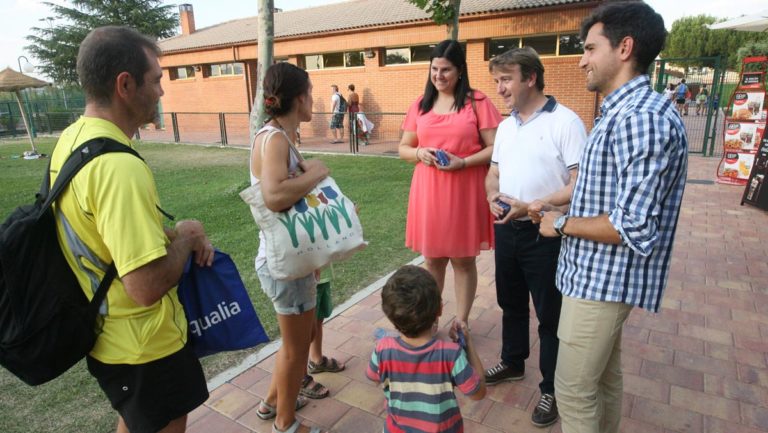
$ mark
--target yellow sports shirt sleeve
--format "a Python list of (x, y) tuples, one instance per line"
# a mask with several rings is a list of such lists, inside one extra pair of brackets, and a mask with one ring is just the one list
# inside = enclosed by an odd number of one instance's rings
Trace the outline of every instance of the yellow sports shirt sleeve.
[(91, 169), (88, 178), (99, 179), (99, 182), (88, 185), (88, 197), (93, 201), (88, 207), (93, 210), (97, 230), (111, 254), (117, 269), (118, 275), (122, 276), (167, 254), (166, 250), (167, 238), (163, 230), (162, 217), (157, 208), (159, 201), (152, 173), (144, 162), (129, 154), (116, 153), (102, 156)]

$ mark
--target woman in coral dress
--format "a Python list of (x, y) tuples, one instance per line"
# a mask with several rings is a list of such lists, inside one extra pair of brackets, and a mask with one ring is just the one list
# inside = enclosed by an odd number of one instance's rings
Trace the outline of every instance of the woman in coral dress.
[[(399, 148), (400, 158), (416, 163), (410, 190), (406, 232), (406, 246), (422, 254), (425, 258), (427, 268), (443, 290), (447, 264), (450, 262), (454, 272), (454, 284), (457, 304), (456, 319), (466, 323), (475, 295), (477, 283), (476, 258), (481, 250), (493, 248), (493, 220), (487, 204), (484, 185), (497, 126), (501, 120), (501, 116), (488, 98), (470, 87), (465, 56), (461, 46), (457, 41), (447, 40), (437, 45), (431, 53), (430, 72), (424, 95), (416, 100), (409, 109), (403, 124), (404, 133)], [(440, 159), (444, 159), (445, 165), (440, 165)]]

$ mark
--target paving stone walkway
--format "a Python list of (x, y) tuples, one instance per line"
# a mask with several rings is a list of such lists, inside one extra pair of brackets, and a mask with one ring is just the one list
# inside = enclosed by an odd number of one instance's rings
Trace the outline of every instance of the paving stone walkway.
[[(689, 174), (675, 245), (671, 275), (660, 314), (634, 310), (624, 327), (623, 352), (624, 390), (622, 432), (758, 433), (768, 431), (768, 212), (739, 205), (743, 188), (711, 183), (718, 160), (691, 155)], [(381, 433), (384, 416), (383, 392), (364, 377), (364, 370), (374, 345), (373, 331), (378, 327), (392, 328), (380, 308), (380, 293), (379, 289), (325, 323), (324, 352), (348, 363), (345, 372), (316, 374), (316, 379), (330, 388), (331, 397), (312, 402), (297, 414), (310, 424), (321, 426), (337, 433)], [(188, 418), (189, 433), (270, 433), (271, 423), (257, 418), (256, 407), (267, 388), (274, 365), (274, 356), (270, 356), (212, 391), (209, 400)], [(531, 356), (527, 363), (527, 376), (523, 381), (492, 386), (486, 398), (478, 403), (459, 397), (467, 433), (514, 432), (561, 432), (560, 423), (540, 430), (530, 423), (530, 414), (538, 400), (538, 339), (535, 332), (537, 324), (532, 311), (531, 331)], [(478, 291), (470, 319), (475, 340), (484, 366), (496, 364), (500, 349), (500, 311), (495, 300), (493, 255), (488, 251), (478, 258), (479, 280)], [(454, 309), (453, 289), (449, 283), (443, 296), (448, 303), (439, 324), (444, 328), (451, 322)]]

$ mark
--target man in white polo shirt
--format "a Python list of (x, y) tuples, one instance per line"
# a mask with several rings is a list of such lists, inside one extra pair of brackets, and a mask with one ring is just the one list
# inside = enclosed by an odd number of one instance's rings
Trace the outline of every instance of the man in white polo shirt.
[(490, 169), (486, 179), (486, 190), (491, 212), (498, 218), (495, 227), (495, 253), (497, 301), (503, 312), (501, 361), (485, 373), (486, 385), (525, 378), (525, 361), (529, 355), (529, 293), (532, 298), (539, 324), (540, 354), (539, 365), (543, 379), (540, 384), (540, 399), (532, 415), (532, 424), (541, 427), (551, 425), (559, 418), (554, 395), (554, 378), (558, 347), (557, 329), (562, 297), (554, 284), (560, 247), (560, 239), (539, 237), (537, 227), (527, 214), (541, 208), (543, 203), (555, 206), (568, 205), (577, 175), (577, 165), (586, 141), (584, 124), (575, 113), (558, 103), (555, 98), (544, 94), (544, 69), (538, 55), (532, 48), (513, 49), (492, 59), (490, 63), (490, 71), (497, 86), (497, 91), (512, 112), (498, 127)]

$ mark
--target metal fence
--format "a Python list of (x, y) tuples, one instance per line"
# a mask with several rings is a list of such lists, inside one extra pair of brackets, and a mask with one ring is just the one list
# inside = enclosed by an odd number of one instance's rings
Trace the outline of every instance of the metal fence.
[[(77, 119), (82, 113), (82, 109), (67, 110), (55, 111), (47, 109), (47, 105), (43, 103), (30, 103), (25, 110), (30, 114), (29, 119), (32, 124), (32, 128), (33, 133), (46, 133), (51, 134), (62, 130)], [(17, 102), (12, 102), (4, 101), (0, 103), (0, 136), (19, 136), (28, 134)]]
[[(401, 133), (400, 128), (406, 113), (364, 113), (366, 117), (374, 126), (370, 131), (365, 132), (358, 121), (358, 117), (352, 115), (344, 116), (343, 143), (332, 143), (332, 132), (329, 126), (332, 113), (313, 113), (312, 121), (300, 124), (298, 146), (307, 150), (342, 153), (391, 155), (396, 156)], [(177, 113), (163, 113), (159, 122), (155, 125), (147, 125), (139, 130), (138, 136), (141, 140), (157, 142), (180, 142), (247, 147), (249, 143), (249, 113), (193, 113), (179, 112)]]
[[(313, 113), (312, 121), (301, 124), (299, 131), (299, 146), (304, 149), (325, 152), (373, 154), (396, 156), (401, 133), (400, 128), (406, 113), (365, 113), (366, 118), (374, 125), (370, 131), (364, 132), (357, 120), (357, 116), (345, 115), (343, 143), (332, 143), (332, 134), (329, 126), (332, 113)], [(145, 141), (187, 143), (247, 147), (249, 143), (249, 113), (206, 113), (174, 112), (162, 114), (156, 124), (149, 124), (139, 129), (137, 138)], [(62, 131), (82, 114), (82, 110), (62, 112), (45, 112), (34, 106), (30, 119), (33, 132), (51, 134)], [(0, 103), (0, 136), (25, 136), (27, 132), (16, 103)]]
[[(676, 65), (700, 62), (700, 59), (674, 59), (675, 69), (671, 68), (663, 61), (658, 61), (652, 76), (653, 87), (660, 92), (671, 83), (676, 84), (684, 77), (691, 90), (692, 96), (686, 103), (681, 114), (688, 134), (690, 152), (711, 156), (721, 156), (723, 152), (723, 132), (730, 98), (738, 81), (738, 74), (722, 71), (718, 74), (709, 69)], [(342, 143), (332, 143), (332, 133), (329, 127), (332, 112), (313, 113), (312, 121), (301, 124), (299, 132), (299, 146), (305, 150), (341, 153), (386, 155), (397, 156), (402, 124), (406, 113), (385, 112), (363, 113), (373, 125), (372, 131), (364, 132), (356, 116), (349, 114), (344, 119), (344, 139)], [(249, 143), (249, 113), (182, 112), (162, 113), (157, 124), (149, 124), (139, 130), (137, 138), (145, 141), (187, 143), (247, 147)], [(53, 134), (62, 131), (82, 114), (82, 109), (67, 111), (45, 111), (45, 104), (31, 104), (32, 133)], [(17, 103), (4, 101), (0, 105), (0, 136), (25, 136), (26, 130)], [(699, 104), (696, 97), (702, 88), (702, 84), (707, 84), (710, 94), (706, 102)]]
[[(709, 57), (705, 58), (686, 58), (657, 60), (651, 78), (655, 90), (661, 93), (671, 84), (675, 86), (684, 78), (691, 94), (686, 100), (680, 113), (687, 132), (690, 153), (699, 153), (705, 156), (722, 156), (725, 119), (730, 108), (728, 104), (739, 79), (738, 73), (726, 69), (721, 57)], [(708, 94), (706, 98), (698, 98), (705, 84)]]
[[(82, 112), (85, 106), (85, 101), (83, 96), (79, 94), (66, 96), (64, 94), (53, 97), (48, 96), (42, 97), (39, 95), (31, 94), (26, 90), (21, 90), (22, 102), (27, 112), (43, 113), (52, 112)], [(0, 93), (0, 113), (13, 113), (15, 117), (19, 115), (18, 104), (15, 96), (10, 96), (6, 93)]]

